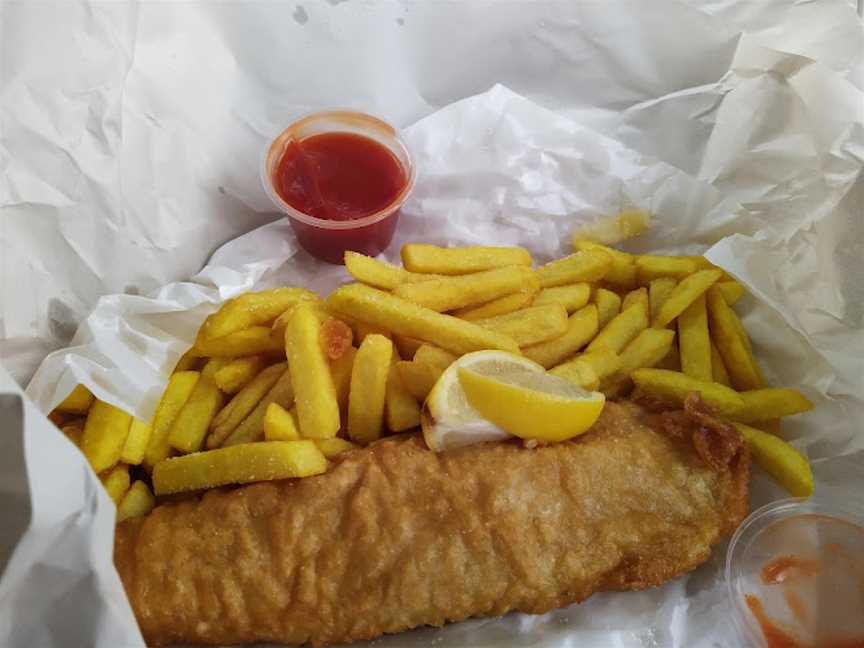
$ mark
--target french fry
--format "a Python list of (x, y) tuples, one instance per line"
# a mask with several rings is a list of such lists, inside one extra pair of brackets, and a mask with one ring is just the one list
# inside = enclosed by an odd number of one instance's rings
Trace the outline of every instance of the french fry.
[(397, 335), (393, 335), (392, 338), (395, 346), (399, 354), (402, 359), (412, 359), (417, 350), (425, 343), (421, 340), (407, 336)]
[(391, 290), (403, 283), (416, 283), (438, 278), (433, 274), (418, 274), (359, 253), (346, 250), (344, 259), (346, 269), (353, 278), (362, 283), (384, 290)]
[(638, 269), (635, 264), (635, 256), (588, 240), (574, 240), (574, 246), (577, 251), (602, 251), (608, 253), (612, 258), (611, 266), (603, 278), (604, 281), (618, 289), (629, 290), (636, 286)]
[(534, 306), (495, 317), (476, 321), (477, 324), (489, 330), (503, 334), (513, 339), (521, 348), (539, 343), (562, 336), (567, 330), (567, 312), (561, 304), (555, 303), (549, 303), (544, 305)]
[(274, 353), (282, 351), (281, 345), (271, 337), (271, 328), (263, 326), (255, 326), (220, 337), (203, 339), (196, 342), (194, 352), (203, 357), (232, 357), (255, 355), (263, 353)]
[(627, 310), (630, 306), (637, 305), (641, 307), (645, 312), (646, 318), (650, 318), (650, 309), (648, 291), (644, 286), (633, 290), (627, 293), (624, 298), (621, 305), (621, 310)]
[(194, 348), (190, 348), (182, 355), (176, 364), (172, 372), (175, 373), (189, 371), (197, 371), (200, 367), (202, 360), (202, 358), (194, 352)]
[(711, 340), (710, 345), (711, 359), (712, 379), (713, 381), (727, 386), (731, 386), (731, 380), (722, 358), (715, 344)]
[(120, 461), (130, 465), (138, 465), (142, 463), (152, 432), (152, 426), (134, 417), (130, 426), (129, 431), (120, 455)]
[(120, 502), (117, 508), (116, 519), (117, 523), (129, 518), (142, 516), (148, 514), (155, 506), (155, 499), (147, 485), (142, 481), (138, 480), (133, 483)]
[(301, 305), (296, 308), (286, 330), (285, 339), (286, 353), (297, 406), (297, 410), (301, 433), (304, 438), (329, 438), (337, 435), (340, 427), (340, 412), (335, 388), (327, 359), (319, 344), (320, 324), (318, 320), (308, 307)]
[(573, 359), (550, 370), (550, 373), (560, 372), (565, 373), (569, 371), (566, 366), (573, 363), (590, 367), (594, 375), (600, 380), (612, 375), (620, 370), (622, 364), (621, 357), (614, 352), (605, 348), (595, 351), (582, 353), (577, 355)]
[(722, 270), (701, 270), (681, 280), (669, 294), (652, 323), (653, 328), (664, 328), (678, 316), (701, 295), (705, 293), (722, 275)]
[(745, 423), (771, 420), (809, 411), (813, 408), (813, 403), (797, 390), (782, 388), (764, 388), (740, 392), (743, 404), (740, 410), (731, 415), (734, 420)]
[(638, 209), (627, 209), (612, 217), (603, 217), (592, 223), (583, 225), (573, 233), (574, 242), (583, 239), (611, 245), (639, 235), (650, 226), (650, 214)]
[(564, 307), (568, 314), (572, 313), (588, 304), (591, 294), (591, 286), (587, 283), (583, 282), (574, 284), (552, 287), (541, 290), (534, 299), (532, 305), (537, 306), (548, 304), (559, 304)]
[(327, 459), (331, 459), (342, 453), (360, 447), (344, 439), (337, 437), (328, 439), (318, 439), (313, 442), (315, 443)]
[(72, 423), (62, 426), (61, 430), (68, 439), (80, 449), (84, 428), (84, 423)]
[(352, 346), (353, 338), (353, 333), (351, 328), (346, 324), (340, 320), (333, 318), (329, 318), (321, 324), (320, 342), (326, 356), (330, 360), (337, 359)]
[(471, 306), (452, 311), (451, 315), (470, 321), (474, 321), (504, 314), (515, 311), (528, 306), (534, 299), (535, 293), (530, 291), (522, 291), (507, 295), (476, 306)]
[(172, 375), (157, 407), (152, 422), (152, 430), (145, 454), (143, 463), (148, 469), (152, 469), (155, 464), (169, 456), (171, 452), (168, 437), (171, 426), (188, 399), (199, 379), (200, 373), (192, 371), (177, 372)]
[(294, 441), (278, 441), (243, 444), (166, 459), (155, 466), (153, 472), (153, 482), (155, 494), (160, 495), (197, 490), (230, 484), (237, 484), (271, 480), (302, 477), (320, 474), (326, 471), (326, 459), (315, 443), (309, 440)]
[[(297, 305), (296, 304), (278, 316), (271, 325), (271, 338), (280, 346), (284, 344), (285, 329)], [(306, 304), (320, 321), (322, 323), (333, 316), (327, 310), (323, 302), (316, 299), (317, 300), (300, 302)]]
[(415, 360), (416, 361), (401, 361), (397, 362), (397, 370), (405, 388), (412, 396), (420, 402), (424, 401), (437, 380), (443, 372), (443, 370)]
[(213, 379), (220, 390), (227, 394), (235, 394), (250, 382), (266, 366), (266, 358), (262, 355), (253, 355), (232, 360), (216, 372)]
[(220, 357), (212, 357), (207, 360), (201, 371), (201, 377), (213, 382), (216, 373), (230, 362), (230, 358)]
[(722, 416), (728, 417), (740, 412), (744, 405), (744, 400), (736, 391), (717, 383), (698, 380), (685, 375), (679, 372), (653, 368), (645, 368), (632, 371), (631, 376), (639, 391), (645, 394), (668, 400), (682, 406), (687, 395), (692, 392), (698, 392), (707, 404), (712, 407)]
[(169, 445), (182, 453), (198, 452), (201, 446), (213, 419), (224, 403), (224, 397), (215, 384), (203, 372), (187, 400), (173, 422), (168, 435), (168, 441)]
[(704, 381), (714, 381), (714, 373), (712, 367), (711, 343), (708, 327), (707, 312), (705, 295), (703, 293), (683, 311), (678, 318), (678, 336), (681, 367), (684, 374)]
[(420, 273), (435, 273), (443, 275), (461, 275), (489, 270), (506, 266), (532, 266), (531, 254), (525, 249), (520, 247), (470, 247), (446, 248), (425, 244), (404, 244), (401, 253), (403, 264), (408, 271)]
[(124, 464), (118, 464), (100, 477), (102, 483), (109, 495), (117, 506), (130, 487), (129, 466)]
[(675, 332), (668, 329), (654, 329), (646, 328), (639, 333), (622, 351), (619, 357), (621, 365), (616, 374), (620, 378), (627, 378), (631, 372), (637, 369), (652, 367), (662, 360), (668, 354), (675, 336)]
[(267, 408), (271, 403), (275, 403), (287, 409), (294, 404), (295, 396), (292, 384), (292, 377), (290, 371), (286, 370), (250, 413), (222, 443), (223, 447), (258, 441), (264, 437), (264, 425)]
[(650, 318), (652, 322), (656, 319), (660, 309), (677, 283), (675, 279), (668, 277), (661, 277), (650, 281), (649, 288)]
[(394, 289), (393, 294), (398, 297), (420, 306), (439, 312), (447, 311), (485, 303), (497, 298), (520, 291), (537, 292), (539, 288), (537, 277), (530, 267), (513, 265), (480, 272), (472, 274), (449, 277), (412, 284), (403, 284)]
[(546, 288), (582, 282), (592, 282), (603, 278), (611, 268), (613, 260), (611, 255), (603, 251), (596, 250), (577, 252), (561, 259), (549, 263), (540, 267), (536, 271), (536, 275), (539, 280), (541, 288)]
[(737, 316), (727, 304), (720, 291), (712, 288), (708, 291), (707, 302), (710, 334), (719, 351), (726, 369), (729, 374), (731, 383), (738, 390), (758, 389), (765, 386), (764, 380), (749, 347), (749, 341)]
[[(282, 313), (301, 301), (314, 301), (318, 299), (314, 293), (306, 289), (285, 287), (253, 292), (247, 292), (226, 302), (214, 313), (207, 318), (199, 331), (195, 347), (200, 347), (201, 341), (225, 337), (243, 330), (264, 325), (268, 325)], [(250, 355), (251, 353), (239, 353), (233, 355)], [(201, 355), (217, 355), (207, 353)]]
[(237, 427), (254, 409), (287, 370), (287, 363), (281, 362), (264, 369), (234, 396), (216, 415), (211, 423), (211, 432), (206, 441), (207, 448), (214, 448), (220, 446)]
[(388, 327), (396, 334), (422, 339), (454, 353), (462, 354), (477, 350), (490, 349), (519, 352), (518, 345), (510, 338), (487, 330), (475, 324), (421, 307), (379, 290), (358, 284), (339, 287), (327, 299), (328, 306), (337, 312), (377, 326)]
[[(397, 365), (400, 360), (399, 355), (394, 348), (391, 360), (391, 366), (387, 378), (385, 408), (385, 417), (387, 428), (392, 432), (401, 432), (416, 427), (420, 425), (420, 407), (418, 402), (403, 384)], [(325, 451), (325, 455), (329, 457)]]
[(382, 435), (388, 376), (390, 371), (392, 356), (392, 342), (385, 337), (372, 335), (366, 338), (357, 351), (352, 372), (348, 411), (348, 434), (352, 440), (365, 445), (379, 438)]
[(776, 436), (740, 423), (735, 423), (736, 427), (745, 439), (756, 462), (776, 481), (795, 497), (808, 497), (814, 492), (814, 481), (811, 467), (805, 456), (792, 446)]
[(438, 369), (442, 372), (448, 368), (452, 363), (456, 361), (457, 356), (435, 346), (428, 344), (424, 344), (416, 351), (414, 359), (416, 362), (425, 363)]
[(121, 409), (97, 399), (91, 406), (86, 420), (81, 441), (81, 449), (96, 473), (101, 472), (111, 467), (119, 461), (120, 455), (130, 428), (132, 417)]
[(593, 392), (599, 388), (600, 381), (592, 366), (578, 358), (573, 360), (559, 365), (549, 370), (550, 374), (564, 379), (579, 387)]
[(265, 441), (292, 441), (301, 439), (294, 415), (275, 402), (271, 402), (267, 406), (263, 424), (264, 434)]
[(47, 416), (48, 420), (56, 426), (56, 427), (61, 428), (66, 424), (67, 420), (70, 415), (68, 415), (55, 409), (50, 412)]
[(346, 411), (347, 409), (350, 390), (351, 375), (357, 350), (352, 346), (339, 358), (329, 362), (331, 374), (336, 392), (337, 402), (341, 411)]
[(734, 305), (743, 295), (745, 291), (744, 285), (735, 280), (722, 280), (715, 284), (717, 288), (723, 296), (726, 303), (730, 306)]
[(354, 325), (354, 340), (358, 345), (362, 343), (368, 335), (380, 335), (388, 338), (392, 338), (392, 334), (389, 330), (362, 322), (356, 322)]
[(86, 415), (94, 400), (94, 396), (86, 386), (80, 384), (75, 386), (66, 398), (55, 408), (57, 411), (74, 414)]
[(681, 257), (650, 255), (638, 255), (635, 260), (638, 270), (638, 282), (642, 285), (648, 285), (652, 280), (662, 277), (670, 277), (681, 280), (697, 271), (696, 263), (690, 259)]
[(598, 313), (598, 325), (601, 330), (620, 312), (622, 300), (620, 296), (609, 290), (602, 288), (597, 288), (594, 297), (594, 303), (596, 304)]
[(681, 372), (680, 351), (677, 342), (673, 342), (669, 352), (656, 366), (656, 368), (669, 370), (670, 371)]
[(566, 332), (557, 338), (527, 347), (523, 350), (523, 355), (548, 369), (559, 364), (574, 354), (594, 337), (598, 329), (597, 307), (592, 304), (579, 310), (568, 318)]
[(647, 313), (641, 305), (636, 305), (616, 315), (594, 338), (588, 346), (588, 351), (594, 351), (603, 348), (607, 348), (619, 354), (626, 345), (648, 326)]

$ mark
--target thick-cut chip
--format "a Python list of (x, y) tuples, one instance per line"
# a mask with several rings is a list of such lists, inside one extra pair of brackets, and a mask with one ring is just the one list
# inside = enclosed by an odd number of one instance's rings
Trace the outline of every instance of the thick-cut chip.
[(421, 307), (379, 290), (358, 284), (339, 287), (328, 298), (328, 306), (335, 311), (374, 325), (389, 328), (396, 334), (418, 338), (432, 343), (454, 353), (463, 354), (473, 351), (488, 349), (509, 351), (518, 353), (519, 347), (512, 339), (485, 329), (475, 324)]
[(315, 443), (327, 459), (331, 459), (342, 453), (359, 447), (359, 446), (339, 437), (336, 437), (328, 439), (318, 439), (313, 441)]
[(216, 372), (213, 379), (220, 390), (227, 394), (235, 394), (252, 380), (266, 366), (266, 358), (262, 355), (256, 355), (236, 359), (231, 361)]
[(781, 420), (778, 418), (761, 421), (757, 421), (753, 422), (753, 426), (767, 433), (773, 434), (778, 436), (782, 434), (782, 429)]
[[(263, 325), (268, 325), (281, 314), (299, 302), (317, 300), (317, 296), (312, 291), (300, 288), (284, 287), (254, 292), (248, 292), (230, 300), (221, 306), (219, 310), (208, 317), (199, 331), (196, 346), (203, 340), (225, 337), (242, 330)], [(249, 355), (245, 353), (236, 355)]]
[(602, 217), (592, 223), (582, 225), (573, 233), (574, 243), (582, 239), (611, 245), (639, 235), (650, 226), (650, 216), (647, 212), (637, 209), (627, 209), (612, 217)]
[(653, 368), (642, 368), (632, 372), (631, 377), (642, 394), (657, 397), (674, 403), (683, 407), (684, 400), (689, 393), (698, 392), (706, 403), (713, 408), (722, 416), (731, 416), (741, 411), (744, 405), (744, 399), (735, 391), (723, 385), (712, 382), (698, 380), (685, 375), (679, 372)]
[(382, 435), (388, 376), (390, 371), (393, 348), (390, 340), (382, 336), (373, 335), (366, 338), (358, 350), (353, 365), (349, 398), (347, 431), (352, 440), (365, 445), (379, 438)]
[(564, 334), (554, 339), (527, 347), (523, 351), (523, 355), (548, 369), (562, 362), (574, 354), (596, 335), (598, 328), (597, 306), (591, 304), (581, 309), (569, 317), (567, 323), (567, 329)]
[(232, 361), (228, 358), (222, 357), (212, 357), (207, 360), (201, 371), (201, 377), (207, 379), (211, 382), (213, 382), (216, 373), (222, 368), (228, 365)]
[(564, 379), (581, 388), (591, 391), (596, 391), (599, 387), (600, 381), (592, 366), (578, 358), (555, 367), (549, 370), (550, 374)]
[(735, 420), (746, 423), (775, 419), (809, 411), (813, 408), (813, 403), (797, 390), (784, 388), (763, 388), (754, 390), (739, 392), (743, 402), (743, 407), (732, 415)]
[(652, 322), (656, 319), (661, 308), (676, 285), (676, 280), (670, 277), (661, 277), (651, 281), (649, 285), (650, 318)]
[(435, 273), (445, 275), (461, 275), (514, 265), (519, 266), (532, 266), (531, 254), (525, 249), (520, 247), (472, 247), (444, 248), (427, 244), (404, 244), (401, 253), (403, 264), (407, 270), (419, 273)]
[(187, 350), (179, 359), (174, 368), (172, 373), (175, 373), (189, 371), (195, 371), (199, 370), (203, 359), (197, 354), (194, 352), (194, 347)]
[(719, 351), (726, 369), (729, 374), (731, 383), (738, 390), (758, 389), (765, 386), (764, 380), (749, 346), (749, 340), (738, 317), (727, 303), (719, 290), (713, 288), (708, 291), (707, 302), (710, 333)]
[(421, 402), (425, 400), (434, 385), (443, 372), (443, 370), (425, 363), (420, 362), (414, 361), (403, 361), (397, 362), (397, 369), (402, 380), (403, 385), (414, 398)]
[(443, 312), (484, 303), (518, 291), (537, 292), (539, 288), (537, 277), (531, 267), (521, 266), (508, 266), (471, 274), (449, 277), (413, 284), (403, 284), (394, 289), (393, 294), (410, 302), (437, 312)]
[(621, 305), (621, 311), (626, 310), (632, 306), (637, 305), (641, 307), (645, 312), (646, 318), (650, 318), (650, 309), (648, 291), (647, 287), (640, 287), (629, 292), (625, 295)]
[(613, 260), (611, 255), (601, 250), (592, 250), (583, 252), (577, 252), (561, 259), (549, 263), (538, 268), (536, 274), (542, 288), (546, 288), (582, 282), (592, 282), (603, 278), (608, 272), (612, 266)]
[(376, 288), (387, 290), (391, 290), (403, 283), (416, 283), (438, 278), (433, 274), (422, 274), (411, 272), (402, 268), (353, 251), (346, 251), (344, 259), (346, 270), (358, 281)]
[(580, 365), (585, 365), (591, 368), (596, 377), (600, 380), (612, 375), (621, 369), (621, 358), (617, 353), (605, 348), (594, 351), (581, 353), (576, 356), (571, 360), (550, 370), (551, 374), (557, 370), (566, 371), (565, 367), (572, 363), (576, 363)]
[(686, 375), (705, 381), (714, 381), (714, 373), (712, 368), (711, 345), (708, 326), (706, 300), (704, 293), (682, 312), (678, 318), (679, 348), (682, 371)]
[(527, 306), (533, 302), (535, 293), (531, 291), (522, 291), (501, 297), (477, 306), (472, 306), (452, 311), (451, 315), (470, 321), (474, 321), (504, 314), (518, 310)]
[(178, 414), (171, 427), (168, 438), (169, 445), (183, 453), (197, 452), (201, 447), (213, 419), (224, 403), (224, 397), (215, 384), (202, 373), (201, 377), (183, 407)]
[(275, 353), (282, 350), (280, 343), (272, 338), (270, 328), (263, 326), (255, 326), (220, 337), (203, 339), (196, 342), (194, 352), (203, 357), (233, 357), (253, 355), (264, 353)]
[(152, 432), (152, 428), (150, 424), (137, 419), (133, 419), (120, 456), (120, 461), (130, 465), (138, 465), (142, 463)]
[(264, 432), (264, 437), (266, 441), (292, 441), (301, 439), (299, 432), (298, 426), (293, 414), (274, 401), (267, 405), (263, 426)]
[(80, 448), (95, 472), (101, 472), (111, 467), (118, 462), (132, 421), (131, 415), (116, 407), (105, 402), (96, 400), (91, 406), (86, 420)]
[(392, 339), (397, 350), (402, 359), (412, 359), (417, 351), (424, 343), (422, 340), (411, 337), (399, 335), (393, 335)]
[(200, 377), (198, 372), (191, 371), (175, 372), (171, 377), (167, 386), (156, 409), (152, 423), (152, 430), (143, 462), (148, 469), (152, 469), (155, 464), (169, 456), (171, 452), (168, 437), (172, 424), (191, 394)]
[(808, 497), (813, 493), (814, 485), (812, 470), (806, 457), (795, 448), (776, 436), (740, 423), (735, 423), (736, 427), (745, 439), (756, 462), (775, 480), (780, 484), (791, 494), (796, 497)]
[(665, 369), (670, 371), (681, 372), (680, 351), (677, 342), (673, 342), (669, 352), (656, 366), (656, 368)]
[(118, 464), (101, 476), (101, 481), (109, 495), (117, 506), (130, 487), (129, 466), (124, 464)]
[(701, 270), (681, 280), (669, 294), (652, 323), (653, 328), (664, 328), (677, 317), (700, 296), (704, 294), (722, 275), (722, 270)]
[(619, 354), (628, 343), (632, 340), (644, 329), (648, 326), (647, 312), (640, 304), (618, 313), (597, 335), (588, 346), (588, 351), (594, 351), (603, 348), (607, 348)]
[(276, 403), (286, 409), (291, 407), (295, 400), (290, 371), (286, 370), (267, 393), (258, 403), (249, 415), (243, 420), (223, 443), (223, 447), (262, 440), (264, 434), (264, 424), (267, 408), (272, 403)]
[(719, 351), (712, 340), (710, 343), (711, 362), (712, 378), (713, 381), (727, 386), (731, 386), (731, 380)]
[(361, 344), (369, 335), (380, 335), (388, 338), (392, 338), (392, 332), (383, 328), (358, 321), (354, 323), (353, 329), (354, 331), (354, 341), (357, 345)]
[(270, 366), (263, 370), (233, 397), (228, 403), (214, 418), (211, 424), (211, 433), (207, 438), (206, 444), (208, 448), (214, 448), (220, 446), (223, 442), (252, 411), (287, 370), (287, 364), (283, 362)]
[(653, 280), (662, 277), (670, 277), (680, 280), (697, 271), (696, 263), (690, 259), (682, 257), (647, 255), (638, 255), (635, 260), (638, 270), (638, 280), (641, 285), (648, 285)]
[(86, 386), (80, 384), (75, 386), (69, 394), (55, 409), (61, 412), (83, 415), (87, 413), (94, 400), (94, 396)]
[(387, 428), (392, 432), (401, 432), (416, 427), (420, 425), (420, 407), (418, 402), (408, 390), (403, 383), (397, 364), (400, 360), (398, 353), (394, 349), (391, 360), (391, 366), (388, 375), (386, 388), (385, 417)]
[(84, 430), (84, 422), (76, 422), (61, 426), (61, 430), (68, 439), (80, 449)]
[(164, 460), (155, 466), (153, 473), (154, 494), (160, 495), (204, 489), (219, 486), (280, 479), (303, 477), (320, 474), (326, 471), (326, 458), (312, 440), (251, 443), (216, 449)]
[(559, 303), (550, 303), (545, 305), (535, 306), (492, 318), (475, 321), (479, 325), (488, 329), (505, 335), (513, 339), (520, 347), (524, 347), (536, 344), (559, 337), (567, 331), (568, 325), (567, 310)]
[(632, 371), (642, 368), (652, 367), (661, 361), (668, 353), (675, 337), (675, 332), (668, 329), (654, 329), (646, 328), (639, 333), (623, 350), (619, 356), (621, 365), (616, 374), (623, 378), (627, 378)]
[(287, 359), (296, 401), (301, 433), (304, 438), (329, 438), (337, 435), (340, 427), (340, 412), (335, 388), (327, 359), (319, 343), (320, 327), (319, 321), (308, 307), (301, 305), (296, 308), (286, 330), (285, 341)]
[(416, 352), (414, 358), (416, 362), (424, 363), (437, 368), (444, 372), (451, 364), (457, 360), (457, 356), (435, 346), (428, 344), (424, 344)]
[(587, 283), (583, 282), (573, 284), (548, 288), (541, 290), (533, 300), (533, 306), (538, 306), (546, 304), (559, 304), (564, 307), (568, 314), (572, 313), (588, 304), (591, 294), (591, 286)]
[(735, 280), (724, 280), (716, 282), (715, 286), (722, 294), (726, 303), (730, 306), (734, 305), (743, 295), (745, 291), (744, 285)]
[(617, 289), (628, 290), (636, 286), (638, 269), (635, 264), (635, 256), (588, 240), (574, 240), (574, 246), (577, 251), (600, 251), (608, 253), (612, 258), (612, 264), (608, 271), (603, 278), (604, 281)]
[(116, 520), (118, 523), (129, 518), (142, 516), (148, 514), (155, 506), (155, 499), (149, 488), (145, 482), (138, 480), (133, 483), (120, 502), (117, 508)]
[(353, 333), (351, 328), (346, 324), (340, 320), (333, 318), (329, 318), (322, 323), (320, 336), (321, 346), (329, 360), (337, 359), (346, 352), (348, 348), (352, 346), (353, 338)]
[[(298, 304), (293, 306), (281, 314), (273, 323), (271, 327), (271, 338), (281, 347), (284, 343), (285, 329), (294, 311)], [(300, 302), (309, 307), (322, 324), (332, 316), (327, 310), (323, 301), (317, 300)]]
[(614, 292), (603, 288), (597, 288), (594, 297), (594, 303), (596, 304), (598, 313), (598, 325), (600, 329), (604, 328), (614, 317), (618, 315), (621, 309), (622, 298)]
[(341, 411), (346, 411), (348, 404), (350, 389), (351, 375), (356, 354), (357, 349), (351, 346), (340, 358), (330, 361), (330, 370), (336, 392), (337, 402)]

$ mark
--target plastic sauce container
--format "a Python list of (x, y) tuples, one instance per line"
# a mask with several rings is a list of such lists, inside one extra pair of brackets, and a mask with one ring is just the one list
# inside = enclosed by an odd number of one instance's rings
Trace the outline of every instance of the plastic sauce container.
[(315, 257), (334, 264), (342, 264), (346, 249), (374, 256), (380, 253), (390, 244), (397, 225), (401, 208), (414, 185), (415, 169), (408, 150), (395, 129), (384, 121), (367, 114), (343, 110), (334, 110), (310, 114), (289, 125), (268, 147), (263, 158), (261, 172), (264, 188), (275, 205), (288, 216), (300, 245)]
[(744, 646), (772, 648), (864, 648), (864, 511), (844, 508), (842, 504), (827, 501), (788, 499), (772, 503), (753, 512), (736, 531), (729, 545), (726, 564), (726, 577), (736, 629)]

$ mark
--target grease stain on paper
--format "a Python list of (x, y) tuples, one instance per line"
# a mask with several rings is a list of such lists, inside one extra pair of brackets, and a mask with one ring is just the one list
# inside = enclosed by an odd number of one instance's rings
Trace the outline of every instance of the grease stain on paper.
[(308, 13), (302, 5), (298, 5), (292, 15), (292, 17), (297, 23), (301, 25), (305, 25), (308, 21), (309, 17)]

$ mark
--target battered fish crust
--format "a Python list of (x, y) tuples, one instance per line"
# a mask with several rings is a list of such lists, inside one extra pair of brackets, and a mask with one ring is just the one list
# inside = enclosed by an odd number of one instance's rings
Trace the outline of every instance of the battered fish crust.
[(746, 513), (749, 458), (737, 435), (731, 441), (734, 452), (720, 453), (725, 462), (706, 456), (703, 448), (730, 446), (728, 439), (696, 446), (693, 440), (713, 433), (698, 418), (674, 412), (668, 421), (632, 403), (608, 403), (597, 425), (576, 440), (528, 450), (516, 442), (483, 444), (441, 454), (430, 452), (417, 434), (387, 438), (367, 449), (345, 452), (323, 476), (208, 491), (202, 498), (161, 505), (148, 516), (122, 522), (116, 531), (115, 562), (146, 640), (153, 646), (174, 643), (230, 644), (263, 641), (319, 645), (374, 638), (382, 634), (512, 611), (539, 613), (581, 601), (597, 591), (647, 588), (659, 585), (698, 566), (709, 557), (711, 546), (740, 523)]

